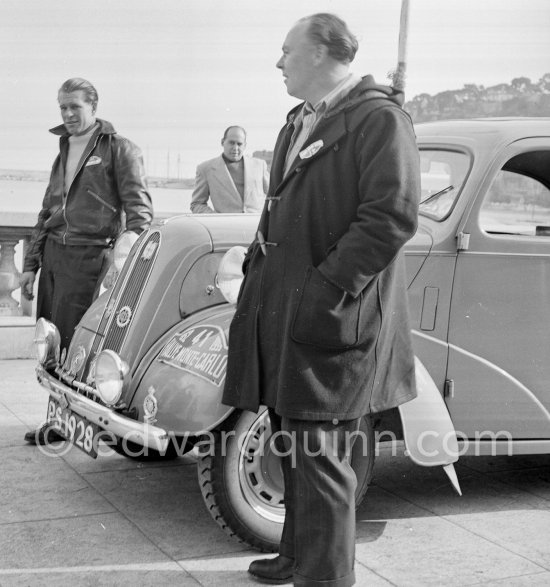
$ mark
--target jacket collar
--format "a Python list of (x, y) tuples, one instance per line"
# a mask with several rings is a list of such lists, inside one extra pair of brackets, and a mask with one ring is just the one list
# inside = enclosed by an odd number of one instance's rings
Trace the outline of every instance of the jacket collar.
[[(111, 123), (97, 117), (96, 122), (99, 123), (99, 129), (95, 132), (99, 132), (101, 134), (116, 134), (116, 131)], [(66, 137), (70, 136), (63, 124), (62, 124), (48, 130), (52, 133), (59, 136)]]
[[(396, 104), (401, 106), (404, 100), (403, 93), (389, 86), (380, 85), (376, 83), (372, 75), (365, 75), (356, 86), (337, 103), (331, 106), (324, 116), (324, 118), (329, 118), (338, 114), (343, 111), (351, 110), (360, 104), (368, 100), (379, 98), (384, 98)], [(306, 103), (302, 102), (292, 109), (287, 116), (287, 125), (293, 124), (296, 118), (303, 108)]]
[[(354, 117), (353, 113), (356, 108), (367, 101), (383, 99), (400, 106), (403, 101), (403, 94), (390, 87), (376, 84), (372, 75), (366, 75), (353, 89), (328, 111), (324, 114), (303, 146), (304, 158), (297, 157), (283, 179), (284, 160), (290, 139), (294, 130), (296, 118), (300, 113), (306, 102), (300, 103), (288, 113), (286, 126), (282, 130), (282, 141), (287, 144), (279, 150), (277, 160), (273, 161), (272, 168), (274, 172), (273, 176), (276, 180), (275, 193), (279, 191), (293, 175), (293, 171), (298, 167), (306, 166), (327, 150), (334, 147), (341, 137), (355, 128), (362, 120), (362, 116)], [(323, 144), (310, 156), (305, 152), (308, 147), (319, 141)]]

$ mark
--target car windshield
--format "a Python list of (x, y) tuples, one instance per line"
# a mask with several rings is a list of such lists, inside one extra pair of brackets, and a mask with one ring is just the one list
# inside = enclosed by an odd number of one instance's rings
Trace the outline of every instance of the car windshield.
[(452, 209), (464, 183), (470, 164), (470, 157), (463, 152), (435, 149), (420, 149), (421, 165), (421, 196), (420, 213), (439, 221), (447, 217)]

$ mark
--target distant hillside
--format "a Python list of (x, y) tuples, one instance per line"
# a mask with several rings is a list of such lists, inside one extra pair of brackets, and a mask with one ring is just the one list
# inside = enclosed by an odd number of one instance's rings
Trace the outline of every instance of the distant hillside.
[[(513, 78), (509, 85), (504, 83), (488, 87), (466, 83), (462, 89), (445, 91), (434, 95), (423, 93), (414, 97), (403, 106), (415, 123), (437, 120), (482, 117), (524, 116), (539, 117), (550, 117), (550, 73), (545, 73), (536, 84), (526, 77)], [(4, 169), (0, 169), (0, 179), (7, 180), (36, 181), (48, 181), (50, 172)], [(194, 178), (184, 178), (180, 179), (157, 177), (148, 177), (149, 185), (153, 187), (192, 189), (194, 185)], [(265, 160), (270, 169), (273, 154), (272, 150), (253, 151), (253, 156)]]
[(416, 96), (411, 100), (405, 103), (404, 107), (410, 114), (414, 122), (421, 122), (448, 119), (461, 119), (477, 117), (527, 116), (536, 117), (550, 116), (550, 73), (546, 73), (538, 82), (534, 83), (527, 77), (521, 77), (513, 79), (510, 84), (504, 83), (489, 87), (466, 84), (463, 89), (445, 91), (432, 96), (425, 93)]
[[(482, 117), (526, 116), (535, 117), (550, 117), (550, 73), (546, 73), (538, 82), (534, 83), (527, 77), (514, 78), (509, 85), (504, 83), (489, 87), (466, 84), (463, 89), (445, 91), (432, 96), (426, 93), (417, 95), (411, 100), (405, 103), (404, 107), (409, 113), (415, 123), (437, 120)], [(252, 156), (264, 159), (271, 165), (273, 151), (264, 150), (254, 152)]]

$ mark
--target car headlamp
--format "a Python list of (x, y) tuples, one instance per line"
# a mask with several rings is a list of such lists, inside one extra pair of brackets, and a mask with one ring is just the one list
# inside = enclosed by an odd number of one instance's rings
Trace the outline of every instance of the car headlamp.
[(95, 381), (97, 392), (104, 403), (109, 406), (116, 404), (120, 398), (123, 390), (125, 378), (129, 371), (128, 366), (113, 350), (104, 350), (97, 356), (95, 367)]
[(244, 276), (242, 271), (242, 267), (246, 253), (246, 248), (242, 246), (234, 246), (225, 253), (219, 265), (215, 281), (216, 286), (217, 286), (226, 300), (230, 303), (236, 303), (241, 284)]
[(132, 247), (138, 238), (137, 232), (129, 231), (124, 231), (116, 241), (114, 249), (113, 260), (116, 269), (120, 274), (125, 262), (129, 255)]
[(58, 362), (60, 354), (60, 335), (56, 326), (51, 322), (43, 318), (39, 318), (36, 323), (35, 330), (34, 340), (36, 357), (39, 363), (44, 366)]

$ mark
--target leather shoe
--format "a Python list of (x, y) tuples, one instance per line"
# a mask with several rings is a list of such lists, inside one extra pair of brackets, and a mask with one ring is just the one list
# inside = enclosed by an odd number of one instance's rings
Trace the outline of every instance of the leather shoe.
[(252, 562), (249, 567), (248, 571), (254, 578), (260, 582), (268, 584), (290, 584), (293, 582), (294, 560), (282, 555), (269, 559), (259, 559)]
[(26, 433), (24, 437), (25, 441), (33, 445), (46, 445), (51, 443), (61, 441), (66, 439), (52, 428), (51, 424), (45, 423), (40, 428)]

